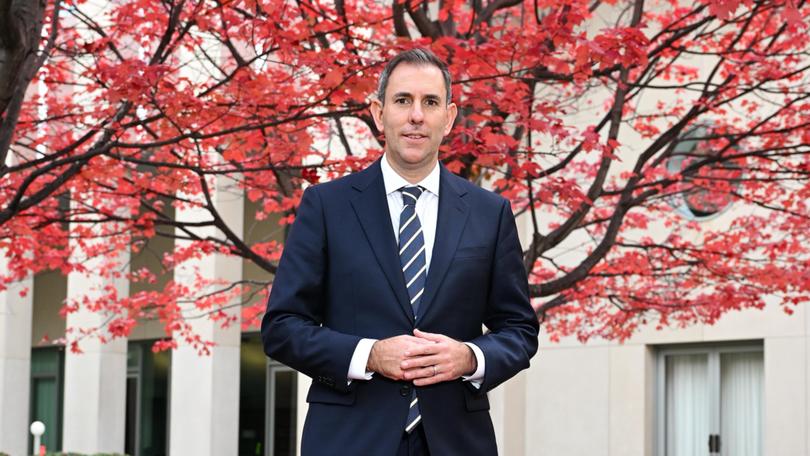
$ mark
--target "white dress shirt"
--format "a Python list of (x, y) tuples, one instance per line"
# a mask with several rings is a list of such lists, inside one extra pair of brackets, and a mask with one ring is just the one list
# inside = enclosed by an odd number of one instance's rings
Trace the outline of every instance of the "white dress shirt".
[[(426, 274), (430, 267), (437, 225), (440, 177), (440, 168), (437, 162), (430, 174), (417, 184), (424, 189), (417, 201), (415, 207), (415, 211), (421, 224), (425, 244)], [(400, 214), (404, 205), (399, 188), (413, 185), (397, 173), (390, 165), (385, 154), (380, 162), (393, 233), (398, 244)], [(350, 363), (348, 375), (349, 383), (353, 380), (368, 380), (372, 378), (373, 372), (366, 371), (367, 364), (371, 349), (376, 339), (362, 339), (358, 344), (354, 352)], [(484, 356), (479, 347), (472, 343), (466, 342), (473, 352), (477, 361), (477, 368), (473, 375), (461, 377), (478, 388), (484, 378), (485, 366)]]

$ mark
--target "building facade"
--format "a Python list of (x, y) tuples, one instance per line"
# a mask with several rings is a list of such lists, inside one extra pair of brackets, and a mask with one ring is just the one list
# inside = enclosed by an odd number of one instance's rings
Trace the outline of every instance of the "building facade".
[[(791, 456), (808, 454), (810, 335), (810, 315), (802, 305), (790, 316), (776, 306), (727, 314), (716, 325), (660, 330), (645, 328), (624, 344), (594, 340), (585, 345), (573, 339), (552, 344), (541, 336), (541, 348), (529, 369), (490, 393), (493, 420), (502, 455), (673, 456), (701, 454)], [(82, 344), (84, 354), (75, 354), (47, 341), (63, 337), (66, 327), (93, 324), (100, 316), (80, 313), (62, 320), (57, 313), (64, 299), (88, 293), (93, 287), (92, 277), (62, 276), (55, 272), (38, 275), (0, 294), (0, 450), (15, 456), (31, 453), (29, 424), (36, 419), (47, 425), (43, 441), (49, 450), (126, 453), (135, 456), (157, 456), (171, 454), (218, 455), (295, 455), (306, 409), (305, 395), (310, 379), (265, 357), (257, 328), (222, 327), (201, 318), (196, 330), (218, 343), (210, 356), (200, 356), (188, 347), (154, 353), (151, 346), (164, 332), (154, 321), (139, 326), (127, 340), (119, 339), (104, 344), (91, 340)], [(261, 274), (213, 254), (197, 265), (210, 274)], [(131, 267), (147, 264), (149, 260), (133, 256)], [(721, 214), (703, 223), (723, 223)], [(526, 235), (530, 221), (518, 219)], [(238, 203), (232, 216), (245, 216)]]

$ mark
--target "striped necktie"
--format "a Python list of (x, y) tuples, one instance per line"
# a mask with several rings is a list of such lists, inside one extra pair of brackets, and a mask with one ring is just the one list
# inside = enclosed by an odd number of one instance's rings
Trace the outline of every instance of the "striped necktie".
[[(415, 210), (416, 203), (422, 192), (422, 188), (417, 186), (408, 186), (400, 189), (403, 199), (404, 206), (400, 216), (399, 239), (399, 253), (404, 277), (415, 319), (419, 316), (419, 307), (426, 280), (426, 267), (425, 244), (421, 224)], [(411, 399), (405, 431), (410, 434), (421, 419), (415, 387), (412, 391)]]

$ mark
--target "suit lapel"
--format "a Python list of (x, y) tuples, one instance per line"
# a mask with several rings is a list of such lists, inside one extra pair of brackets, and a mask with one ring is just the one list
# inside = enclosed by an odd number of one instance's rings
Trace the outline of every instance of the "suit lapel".
[(424, 321), (425, 316), (432, 310), (431, 302), (445, 277), (458, 245), (469, 214), (469, 207), (461, 197), (467, 192), (454, 182), (449, 171), (440, 162), (440, 189), (438, 215), (435, 241), (424, 293), (420, 305), (422, 315), (419, 321)]
[(357, 182), (352, 185), (359, 193), (352, 199), (351, 203), (380, 266), (397, 298), (397, 300), (410, 321), (414, 320), (413, 311), (408, 298), (395, 239), (392, 227), (379, 160), (378, 160), (363, 172), (359, 173)]

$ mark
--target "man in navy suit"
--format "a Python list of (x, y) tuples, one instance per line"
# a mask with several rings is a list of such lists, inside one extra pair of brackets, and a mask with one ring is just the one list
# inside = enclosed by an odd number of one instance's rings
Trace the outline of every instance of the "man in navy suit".
[(370, 107), (375, 123), (385, 136), (385, 155), (362, 172), (308, 188), (303, 195), (276, 274), (261, 329), (266, 354), (313, 378), (307, 398), (309, 405), (302, 441), (302, 455), (497, 455), (487, 392), (528, 366), (537, 349), (538, 322), (529, 302), (528, 284), (514, 218), (509, 201), (450, 173), (438, 160), (438, 146), (451, 129), (458, 110), (451, 100), (451, 80), (446, 64), (426, 49), (415, 49), (401, 53), (389, 61), (380, 78), (377, 98)]

